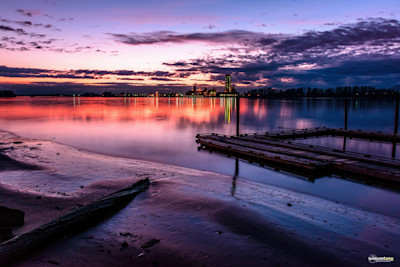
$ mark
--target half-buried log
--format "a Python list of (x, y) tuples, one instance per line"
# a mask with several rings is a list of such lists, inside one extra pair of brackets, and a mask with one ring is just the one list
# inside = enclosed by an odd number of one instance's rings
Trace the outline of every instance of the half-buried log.
[(126, 205), (138, 194), (148, 189), (150, 183), (148, 178), (146, 178), (137, 182), (131, 186), (111, 194), (95, 202), (82, 207), (70, 213), (60, 217), (29, 232), (15, 237), (0, 244), (0, 266), (3, 266), (14, 261), (22, 255), (31, 251), (47, 243), (55, 241), (58, 237), (81, 230), (87, 226), (87, 224), (102, 220), (111, 213), (114, 213)]
[(9, 207), (0, 206), (0, 227), (20, 226), (24, 225), (24, 212), (19, 210), (13, 209), (7, 208)]

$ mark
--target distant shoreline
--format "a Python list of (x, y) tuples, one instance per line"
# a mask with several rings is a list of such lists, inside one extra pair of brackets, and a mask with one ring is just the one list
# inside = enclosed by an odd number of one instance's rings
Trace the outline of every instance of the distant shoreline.
[[(74, 98), (72, 97), (93, 98), (166, 98), (201, 99), (206, 99), (210, 98), (211, 99), (215, 98), (219, 99), (232, 98), (237, 98), (237, 96), (157, 96), (159, 97), (151, 96), (136, 95), (124, 96), (100, 96), (102, 95), (94, 96), (75, 95), (57, 94), (50, 95), (27, 95), (5, 96), (0, 96), (0, 98), (29, 97), (67, 97)], [(370, 95), (348, 96), (294, 96), (290, 97), (286, 96), (282, 97), (276, 96), (258, 96), (260, 97), (252, 96), (246, 96), (240, 95), (240, 98), (253, 99), (284, 99), (288, 100), (299, 99), (396, 99), (397, 94), (390, 94), (385, 95)]]

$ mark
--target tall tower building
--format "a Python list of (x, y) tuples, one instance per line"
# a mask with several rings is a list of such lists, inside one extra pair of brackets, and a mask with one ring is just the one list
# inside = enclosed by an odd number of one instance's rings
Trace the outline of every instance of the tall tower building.
[(225, 91), (229, 93), (231, 93), (232, 90), (231, 85), (231, 76), (230, 74), (226, 74), (225, 77)]

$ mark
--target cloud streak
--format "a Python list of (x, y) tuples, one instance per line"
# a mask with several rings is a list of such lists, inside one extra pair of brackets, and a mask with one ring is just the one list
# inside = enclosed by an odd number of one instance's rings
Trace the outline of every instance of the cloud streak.
[(16, 29), (12, 27), (4, 25), (0, 25), (0, 31), (11, 32), (13, 32), (20, 35), (28, 35), (28, 33), (22, 29), (18, 28), (19, 29)]
[(33, 17), (34, 13), (36, 16), (37, 12), (33, 11), (31, 11), (20, 9), (15, 10), (22, 15), (25, 16), (29, 17)]
[[(176, 81), (170, 78), (181, 78), (175, 74), (176, 73), (161, 71), (146, 72), (142, 71), (122, 70), (108, 71), (110, 70), (91, 70), (85, 69), (60, 71), (62, 70), (54, 70), (34, 68), (13, 68), (5, 66), (0, 66), (0, 77), (19, 78), (50, 78), (87, 79), (107, 79), (113, 76), (116, 77), (123, 77), (120, 79), (129, 80), (138, 80), (138, 78), (133, 78), (129, 76), (147, 77), (151, 80), (166, 81)], [(143, 78), (140, 80), (144, 80)]]
[(273, 35), (241, 30), (232, 30), (228, 31), (211, 33), (198, 33), (180, 34), (170, 31), (160, 31), (145, 33), (136, 33), (124, 34), (108, 33), (108, 35), (112, 36), (115, 41), (130, 45), (140, 45), (159, 44), (172, 43), (181, 44), (191, 42), (196, 42), (219, 43), (225, 44), (234, 43), (246, 43), (256, 39), (262, 44), (271, 44), (277, 41), (275, 39), (270, 37)]

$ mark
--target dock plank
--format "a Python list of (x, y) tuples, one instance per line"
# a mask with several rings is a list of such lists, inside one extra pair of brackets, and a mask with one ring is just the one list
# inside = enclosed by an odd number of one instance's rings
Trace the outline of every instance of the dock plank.
[[(249, 158), (261, 163), (276, 163), (315, 172), (322, 171), (332, 173), (343, 173), (355, 176), (366, 177), (387, 181), (400, 182), (400, 160), (340, 150), (298, 143), (277, 138), (282, 135), (291, 136), (294, 134), (325, 134), (331, 130), (329, 128), (321, 127), (323, 128), (303, 129), (299, 131), (284, 131), (269, 133), (262, 133), (246, 134), (238, 136), (230, 136), (214, 134), (208, 134), (198, 135), (197, 139), (201, 146), (208, 148), (214, 148), (226, 154), (234, 154), (245, 159)], [(365, 136), (370, 135), (372, 132), (365, 132)]]
[(321, 161), (298, 157), (288, 155), (280, 153), (268, 151), (255, 147), (249, 147), (233, 144), (228, 145), (224, 142), (219, 140), (213, 139), (205, 139), (199, 138), (201, 144), (206, 147), (210, 147), (226, 151), (228, 155), (228, 152), (237, 154), (235, 155), (240, 155), (254, 159), (258, 159), (262, 163), (272, 162), (280, 164), (288, 164), (292, 166), (298, 167), (310, 170), (314, 170), (321, 169), (328, 164)]
[(343, 136), (374, 141), (395, 142), (397, 143), (400, 142), (400, 134), (395, 134), (386, 132), (376, 131), (360, 130), (337, 128), (318, 127), (316, 128), (311, 128), (291, 130), (276, 131), (261, 133), (245, 134), (248, 136), (265, 136), (270, 138), (281, 139), (291, 139), (312, 137), (321, 136)]

